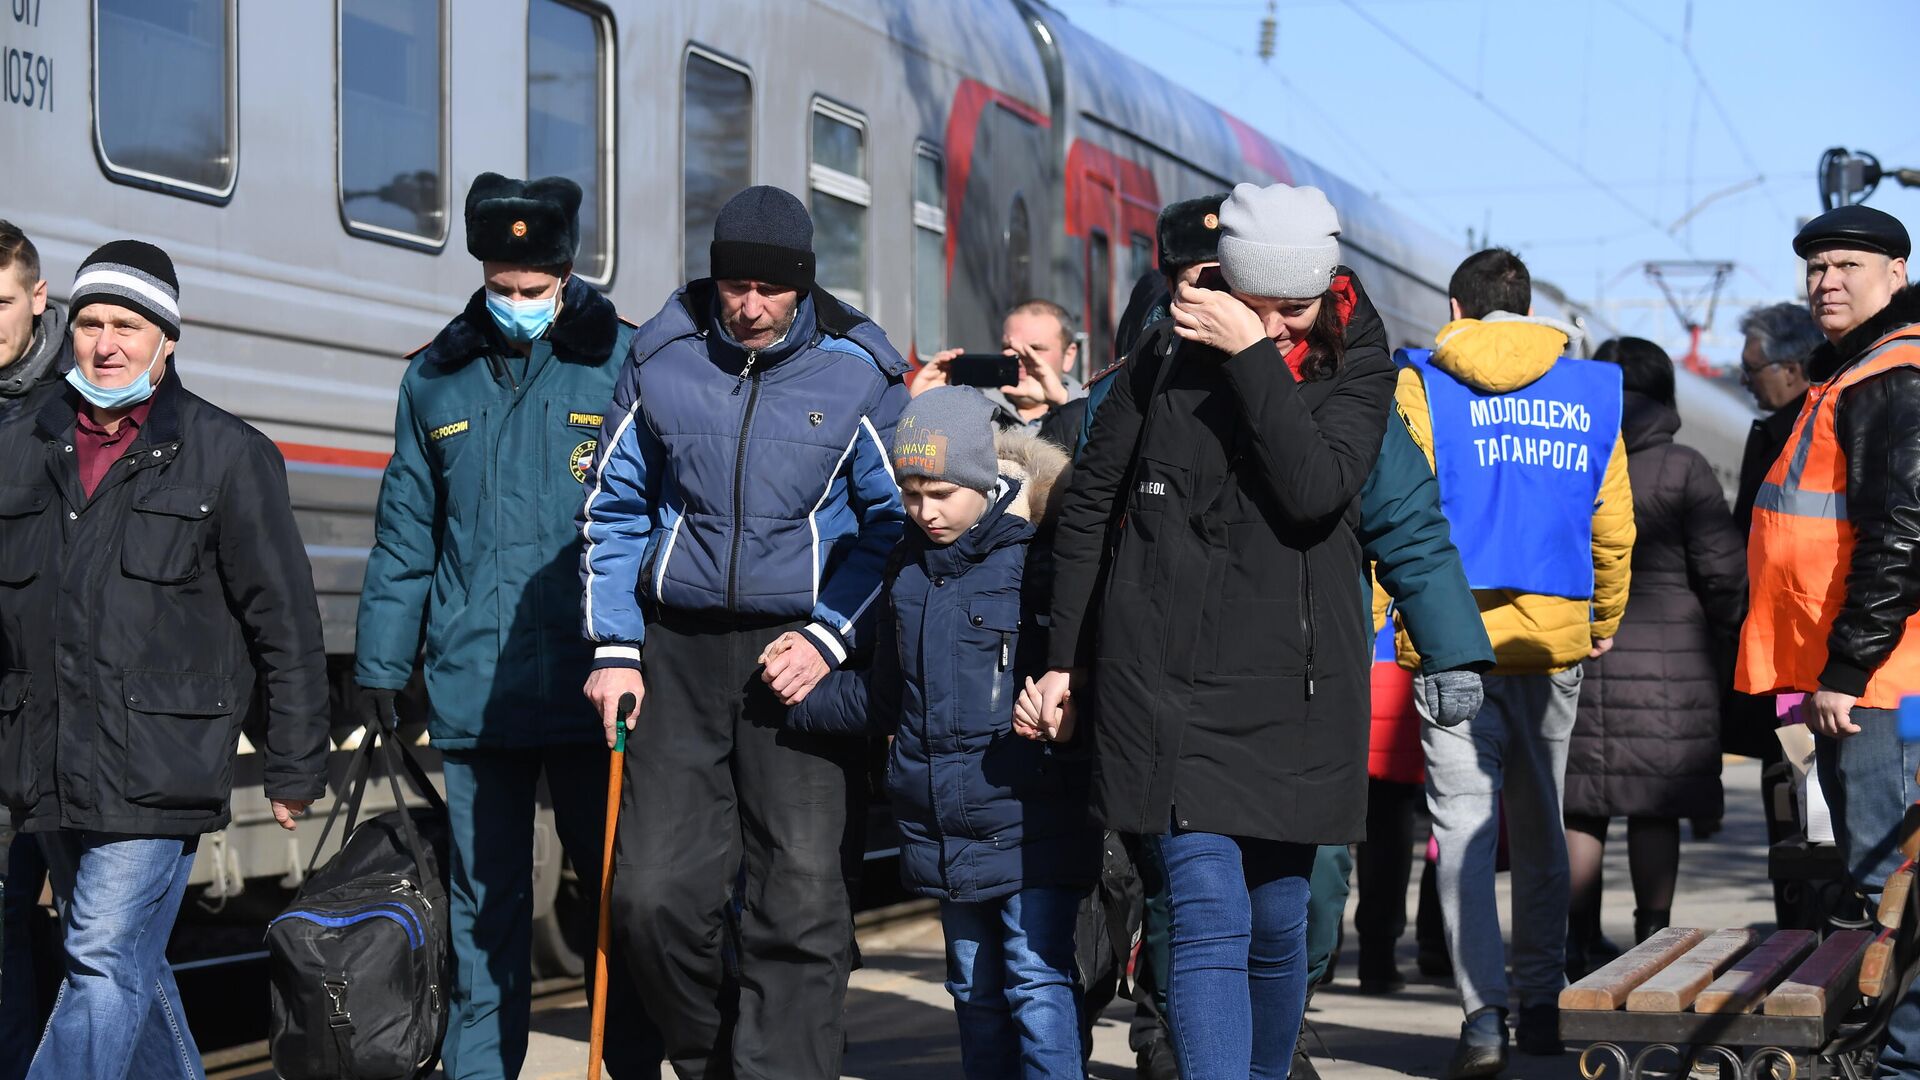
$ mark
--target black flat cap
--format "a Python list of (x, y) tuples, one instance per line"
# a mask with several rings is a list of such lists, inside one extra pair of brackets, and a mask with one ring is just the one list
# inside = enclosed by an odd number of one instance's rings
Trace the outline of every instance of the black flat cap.
[(1161, 212), (1157, 219), (1158, 263), (1162, 272), (1170, 276), (1185, 267), (1199, 263), (1217, 261), (1220, 235), (1219, 211), (1228, 194), (1223, 192), (1203, 197), (1169, 204)]
[(577, 215), (583, 192), (574, 181), (558, 176), (524, 181), (489, 172), (477, 176), (469, 192), (465, 208), (468, 250), (475, 259), (535, 268), (555, 267), (573, 262), (578, 244)]
[(1880, 252), (1894, 258), (1906, 258), (1911, 252), (1911, 241), (1907, 230), (1897, 218), (1875, 208), (1856, 204), (1839, 207), (1816, 217), (1800, 230), (1793, 242), (1794, 252), (1804, 258), (1818, 248), (1839, 247)]

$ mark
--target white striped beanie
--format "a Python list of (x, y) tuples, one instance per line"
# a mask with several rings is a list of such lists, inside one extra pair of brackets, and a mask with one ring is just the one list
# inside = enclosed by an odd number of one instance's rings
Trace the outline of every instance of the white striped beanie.
[(69, 311), (76, 314), (86, 305), (96, 302), (114, 304), (137, 311), (160, 327), (167, 337), (176, 341), (180, 338), (181, 321), (178, 303), (179, 288), (172, 259), (158, 246), (135, 240), (116, 240), (101, 246), (82, 263), (76, 276), (69, 301)]

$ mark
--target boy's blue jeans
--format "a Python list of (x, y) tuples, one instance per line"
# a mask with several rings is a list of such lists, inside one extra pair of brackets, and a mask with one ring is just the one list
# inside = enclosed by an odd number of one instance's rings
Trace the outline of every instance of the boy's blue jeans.
[(181, 1010), (181, 1000), (165, 950), (188, 880), (197, 845), (189, 840), (62, 830), (35, 834), (48, 867), (65, 934), (66, 970), (50, 1020), (28, 1072), (28, 1080), (172, 1080), (203, 1080), (200, 1054)]
[(1285, 1078), (1289, 1072), (1304, 1006), (1307, 984), (1306, 923), (1315, 845), (1242, 838), (1202, 832), (1175, 831), (1142, 838), (1142, 867), (1148, 894), (1165, 893), (1170, 910), (1171, 956), (1167, 991), (1168, 1019), (1182, 1077)]
[(969, 903), (942, 901), (941, 915), (946, 944), (948, 988), (955, 1001), (964, 1073), (968, 1080), (1051, 1080), (1084, 1076), (1080, 1043), (1078, 991), (1074, 965), (1074, 932), (1081, 891), (1057, 888), (1029, 888), (995, 901)]

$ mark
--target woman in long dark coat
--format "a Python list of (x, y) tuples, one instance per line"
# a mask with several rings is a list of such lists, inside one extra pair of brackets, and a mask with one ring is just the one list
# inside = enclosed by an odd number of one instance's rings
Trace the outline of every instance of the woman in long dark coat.
[(1735, 527), (1721, 486), (1700, 452), (1673, 441), (1681, 422), (1675, 407), (1673, 362), (1659, 346), (1636, 337), (1603, 342), (1594, 357), (1621, 365), (1626, 396), (1623, 425), (1637, 532), (1628, 605), (1612, 652), (1587, 664), (1569, 755), (1564, 806), (1572, 880), (1568, 950), (1569, 973), (1577, 975), (1605, 957), (1588, 955), (1599, 939), (1602, 851), (1610, 818), (1627, 817), (1637, 941), (1667, 925), (1677, 880), (1681, 819), (1719, 819), (1723, 807), (1719, 737), (1721, 681), (1717, 673), (1743, 614), (1746, 592), (1744, 541)]
[(1184, 1077), (1284, 1077), (1292, 1056), (1306, 988), (1305, 921), (1315, 845), (1352, 843), (1364, 837), (1371, 625), (1360, 546), (1351, 526), (1355, 501), (1381, 449), (1394, 385), (1383, 333), (1348, 342), (1343, 328), (1358, 299), (1338, 263), (1337, 216), (1318, 189), (1241, 184), (1219, 211), (1222, 290), (1181, 284), (1167, 320), (1148, 333), (1102, 406), (1060, 509), (1048, 675), (1024, 693), (1018, 714), (1029, 725), (1052, 713), (1068, 686), (1089, 681), (1099, 700), (1090, 721), (1096, 811), (1107, 827), (1138, 836), (1148, 890), (1166, 894), (1171, 911), (1168, 1018)]

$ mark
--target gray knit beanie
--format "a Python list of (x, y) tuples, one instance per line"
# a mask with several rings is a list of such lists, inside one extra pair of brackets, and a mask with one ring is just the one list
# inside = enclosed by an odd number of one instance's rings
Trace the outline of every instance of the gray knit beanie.
[(942, 386), (927, 391), (911, 400), (897, 424), (892, 453), (896, 479), (917, 476), (985, 492), (993, 490), (999, 475), (992, 404), (977, 389), (961, 386)]
[(1219, 259), (1223, 276), (1235, 291), (1253, 296), (1307, 300), (1322, 295), (1329, 289), (1340, 258), (1337, 239), (1340, 229), (1336, 212), (1320, 189), (1276, 184), (1263, 188), (1250, 183), (1238, 184), (1220, 208)]

